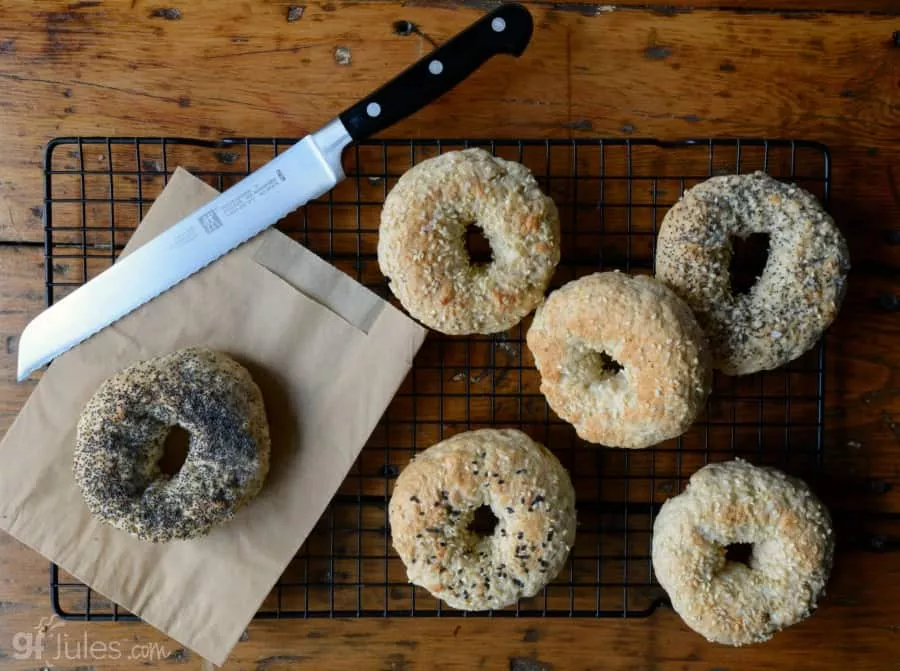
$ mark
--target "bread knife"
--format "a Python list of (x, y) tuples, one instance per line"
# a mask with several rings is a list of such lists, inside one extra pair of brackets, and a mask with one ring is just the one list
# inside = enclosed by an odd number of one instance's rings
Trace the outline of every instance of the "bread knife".
[(534, 31), (531, 15), (521, 4), (505, 4), (496, 8), (360, 101), (356, 102), (320, 129), (307, 136), (212, 200), (37, 315), (22, 332), (18, 348), (18, 378), (19, 382), (60, 355), (156, 297), (271, 226), (296, 209), (328, 192), (345, 178), (341, 153), (351, 142), (362, 140), (409, 116), (456, 86), (493, 56), (501, 54), (522, 55)]

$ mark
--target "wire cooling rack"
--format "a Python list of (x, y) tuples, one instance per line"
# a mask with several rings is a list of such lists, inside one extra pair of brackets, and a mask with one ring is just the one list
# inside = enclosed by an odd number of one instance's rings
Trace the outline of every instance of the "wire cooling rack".
[[(741, 456), (756, 463), (777, 466), (803, 478), (816, 472), (822, 460), (824, 345), (780, 370), (736, 378), (716, 374), (707, 409), (686, 434), (650, 449), (634, 451), (602, 448), (581, 442), (570, 426), (552, 414), (539, 391), (539, 378), (524, 340), (530, 317), (518, 326), (494, 337), (448, 337), (430, 332), (410, 373), (325, 514), (258, 613), (259, 618), (462, 615), (406, 582), (405, 570), (391, 545), (386, 507), (394, 481), (413, 454), (459, 431), (487, 427), (518, 427), (550, 447), (570, 472), (577, 492), (578, 533), (567, 567), (538, 595), (506, 609), (466, 616), (539, 616), (626, 617), (647, 615), (666, 598), (654, 579), (649, 550), (654, 516), (662, 502), (680, 491), (692, 473), (710, 461)], [(327, 195), (288, 217), (278, 227), (384, 297), (392, 298), (377, 265), (376, 244), (380, 205), (401, 174), (422, 159), (467, 146), (480, 146), (527, 165), (560, 208), (564, 253), (552, 287), (599, 270), (652, 273), (656, 232), (664, 214), (685, 189), (713, 175), (760, 170), (801, 185), (827, 203), (829, 187), (829, 156), (825, 147), (811, 142), (772, 140), (599, 140), (547, 141), (404, 140), (372, 141), (352, 146), (346, 154), (347, 179)], [(182, 167), (222, 190), (294, 143), (296, 139), (235, 139), (212, 143), (184, 138), (57, 138), (47, 146), (45, 166), (46, 284), (48, 304), (110, 266), (176, 167)], [(62, 617), (95, 620), (134, 618), (52, 564), (51, 593), (54, 610)], [(752, 251), (735, 253), (735, 282), (750, 281), (761, 266)], [(487, 258), (490, 252), (483, 240), (471, 239), (472, 258)]]

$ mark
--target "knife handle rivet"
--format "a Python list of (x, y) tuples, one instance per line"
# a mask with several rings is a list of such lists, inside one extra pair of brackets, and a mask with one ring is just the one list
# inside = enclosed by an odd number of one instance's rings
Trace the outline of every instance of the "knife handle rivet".
[(374, 118), (379, 116), (381, 112), (381, 106), (376, 102), (370, 102), (366, 108), (366, 112), (370, 118)]
[(441, 61), (437, 60), (432, 60), (429, 64), (428, 68), (430, 73), (434, 75), (439, 75), (443, 70), (443, 65)]
[(496, 32), (502, 32), (506, 28), (506, 24), (505, 20), (501, 17), (495, 17), (491, 23), (491, 28)]

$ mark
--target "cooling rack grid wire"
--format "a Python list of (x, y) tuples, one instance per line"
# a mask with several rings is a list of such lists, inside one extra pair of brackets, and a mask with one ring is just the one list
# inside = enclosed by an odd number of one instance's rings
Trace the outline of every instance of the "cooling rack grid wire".
[[(647, 450), (630, 451), (586, 445), (547, 406), (539, 390), (539, 378), (523, 339), (531, 318), (498, 336), (450, 337), (430, 332), (410, 373), (328, 509), (257, 614), (259, 618), (425, 616), (529, 616), (630, 617), (648, 615), (665, 597), (652, 575), (649, 534), (660, 504), (683, 488), (691, 474), (707, 462), (742, 456), (755, 462), (784, 468), (801, 477), (820, 469), (823, 443), (824, 345), (782, 369), (735, 379), (717, 374), (707, 408), (687, 434)], [(787, 140), (515, 140), (374, 140), (351, 146), (345, 155), (347, 178), (327, 195), (290, 215), (277, 227), (381, 295), (392, 298), (377, 266), (376, 245), (380, 205), (401, 174), (422, 159), (467, 146), (479, 146), (528, 166), (560, 208), (563, 256), (552, 287), (602, 269), (651, 274), (656, 233), (665, 213), (685, 189), (713, 175), (761, 170), (804, 187), (828, 204), (829, 155), (820, 144)], [(394, 481), (412, 455), (459, 431), (487, 427), (517, 427), (549, 446), (570, 471), (578, 494), (578, 535), (567, 566), (539, 595), (502, 610), (470, 615), (445, 607), (423, 590), (411, 586), (390, 541), (386, 508)], [(297, 141), (289, 138), (249, 138), (209, 142), (176, 138), (55, 138), (47, 147), (45, 165), (46, 296), (49, 304), (111, 265), (176, 167), (183, 167), (218, 189), (226, 188)], [(134, 617), (51, 564), (51, 595), (54, 608), (62, 617), (86, 620), (126, 620)], [(753, 281), (752, 253), (734, 262), (736, 281)], [(490, 253), (485, 240), (470, 236), (472, 258), (485, 261)]]

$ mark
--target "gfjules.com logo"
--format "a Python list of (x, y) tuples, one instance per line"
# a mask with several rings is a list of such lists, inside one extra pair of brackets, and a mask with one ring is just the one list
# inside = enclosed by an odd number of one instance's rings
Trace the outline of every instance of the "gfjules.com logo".
[(103, 641), (90, 639), (86, 630), (80, 635), (64, 632), (66, 624), (55, 614), (49, 617), (43, 617), (33, 631), (14, 633), (12, 641), (13, 658), (17, 660), (34, 660), (48, 662), (84, 660), (116, 660), (121, 659), (151, 661), (159, 661), (169, 656), (169, 651), (159, 642), (138, 643), (122, 641)]

